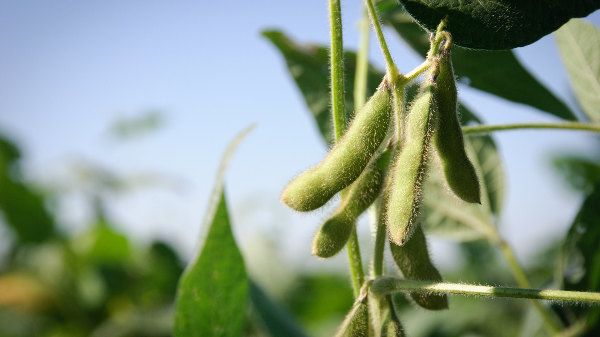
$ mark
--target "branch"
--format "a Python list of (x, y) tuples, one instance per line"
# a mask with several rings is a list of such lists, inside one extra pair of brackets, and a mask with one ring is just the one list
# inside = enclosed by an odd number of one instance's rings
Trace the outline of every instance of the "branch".
[(451, 294), (469, 296), (481, 296), (494, 298), (498, 297), (519, 298), (572, 302), (579, 304), (600, 304), (600, 293), (553, 290), (545, 290), (503, 287), (484, 286), (443, 282), (437, 283), (407, 280), (394, 277), (384, 276), (378, 278), (371, 283), (370, 290), (373, 295), (379, 297), (400, 291), (415, 292), (413, 291), (440, 294)]

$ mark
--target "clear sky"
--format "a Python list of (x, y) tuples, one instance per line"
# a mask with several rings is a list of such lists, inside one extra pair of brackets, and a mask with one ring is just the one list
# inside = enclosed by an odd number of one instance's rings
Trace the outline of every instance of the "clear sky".
[[(237, 152), (228, 173), (226, 187), (238, 239), (247, 247), (259, 236), (277, 237), (280, 245), (288, 248), (283, 256), (303, 265), (324, 264), (309, 257), (310, 239), (324, 213), (303, 217), (284, 208), (278, 200), (282, 188), (293, 176), (321, 160), (326, 150), (304, 103), (276, 49), (260, 33), (264, 29), (281, 29), (299, 42), (328, 43), (327, 6), (324, 0), (284, 1), (177, 1), (2, 1), (0, 9), (0, 130), (15, 139), (25, 151), (25, 166), (32, 177), (45, 182), (62, 181), (72, 164), (84, 159), (123, 174), (151, 172), (174, 178), (176, 189), (151, 189), (115, 198), (111, 210), (122, 230), (144, 242), (159, 236), (177, 245), (184, 256), (192, 252), (222, 152), (232, 136), (251, 123), (259, 123)], [(508, 192), (500, 230), (523, 258), (533, 251), (531, 242), (542, 242), (565, 232), (581, 201), (581, 196), (567, 190), (549, 165), (551, 154), (562, 152), (590, 153), (593, 137), (588, 134), (566, 131), (513, 131), (495, 135), (507, 170)], [(555, 93), (573, 106), (573, 98), (553, 38), (549, 36), (530, 46), (515, 50), (519, 59)], [(488, 123), (551, 121), (556, 120), (531, 108), (498, 99), (461, 86), (461, 97)], [(117, 144), (107, 136), (108, 127), (117, 119), (132, 118), (151, 110), (161, 110), (166, 125), (151, 136)], [(409, 71), (421, 61), (392, 31), (385, 31), (393, 54), (402, 71)], [(356, 25), (362, 1), (343, 1), (346, 46), (354, 50), (358, 41)], [(66, 229), (84, 229), (86, 209), (75, 196), (65, 206)], [(381, 55), (372, 37), (371, 61), (383, 68)], [(600, 15), (594, 12), (589, 19), (599, 26)]]

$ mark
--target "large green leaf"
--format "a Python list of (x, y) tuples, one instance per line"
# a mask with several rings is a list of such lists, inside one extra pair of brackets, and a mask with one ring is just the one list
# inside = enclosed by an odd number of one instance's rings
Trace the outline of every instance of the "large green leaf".
[[(329, 62), (328, 49), (324, 47), (311, 45), (298, 45), (288, 38), (284, 33), (277, 31), (266, 31), (262, 34), (269, 39), (279, 50), (285, 58), (289, 70), (305, 99), (326, 142), (331, 146), (334, 140), (331, 114), (329, 109), (330, 105)], [(345, 70), (345, 89), (346, 93), (345, 102), (347, 116), (352, 119), (354, 110), (354, 102), (353, 97), (356, 62), (356, 54), (347, 50), (344, 54)], [(370, 97), (382, 80), (384, 73), (377, 70), (370, 65), (368, 71), (367, 93)]]
[[(452, 58), (455, 74), (461, 79), (468, 80), (470, 86), (514, 102), (526, 104), (561, 118), (574, 121), (576, 118), (566, 105), (535, 79), (519, 62), (512, 51), (488, 51), (472, 50), (456, 47), (452, 51)], [(428, 35), (423, 29), (419, 27), (409, 15), (405, 13), (400, 5), (384, 7), (382, 11), (384, 22), (393, 27), (406, 42), (416, 51), (424, 57), (429, 49), (429, 40)]]
[(306, 337), (306, 334), (292, 316), (277, 304), (271, 300), (259, 286), (250, 280), (250, 296), (253, 307), (257, 313), (267, 331), (274, 337), (280, 336), (297, 337)]
[(554, 33), (564, 62), (568, 71), (573, 87), (578, 99), (579, 103), (589, 119), (595, 122), (600, 122), (600, 30), (593, 25), (582, 20), (573, 19)]
[[(477, 137), (471, 136), (465, 136), (465, 143), (469, 156), (479, 176), (482, 190), (482, 205), (470, 204), (460, 201), (450, 191), (443, 179), (438, 159), (431, 160), (437, 164), (430, 169), (426, 183), (423, 214), (423, 223), (429, 233), (454, 239), (460, 241), (470, 241), (484, 238), (489, 232), (489, 225), (500, 212), (504, 193), (504, 175), (500, 158), (495, 144), (492, 138), (486, 135)], [(481, 123), (465, 106), (461, 107), (462, 115), (462, 124), (474, 123)]]
[(453, 35), (456, 44), (468, 48), (494, 50), (502, 50), (525, 46), (534, 42), (558, 29), (571, 18), (584, 17), (600, 7), (600, 1), (596, 0), (431, 0), (400, 0), (406, 9), (419, 23), (430, 31), (434, 31), (441, 20), (448, 16), (448, 29)]
[(243, 258), (236, 244), (231, 228), (223, 186), (224, 173), (228, 163), (236, 147), (250, 130), (251, 126), (239, 134), (229, 146), (223, 158), (204, 224), (202, 230), (206, 233), (204, 243), (200, 251), (187, 267), (180, 280), (177, 293), (174, 332), (174, 336), (240, 336), (243, 328), (249, 297), (249, 282), (247, 277)]

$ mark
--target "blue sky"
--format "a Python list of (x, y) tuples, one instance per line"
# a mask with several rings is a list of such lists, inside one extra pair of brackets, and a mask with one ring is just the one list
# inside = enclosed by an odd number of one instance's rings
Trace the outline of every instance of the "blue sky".
[[(243, 128), (256, 122), (258, 126), (239, 149), (228, 171), (226, 188), (238, 239), (249, 247), (253, 237), (279, 235), (279, 245), (290, 248), (283, 255), (304, 266), (324, 263), (310, 258), (309, 241), (324, 213), (303, 217), (284, 208), (278, 201), (280, 191), (293, 176), (319, 161), (326, 150), (280, 55), (259, 33), (266, 29), (281, 29), (299, 42), (328, 43), (327, 6), (323, 0), (287, 1), (233, 1), (224, 6), (218, 1), (110, 1), (92, 2), (59, 0), (55, 1), (5, 1), (0, 4), (0, 130), (13, 138), (25, 149), (25, 165), (31, 176), (43, 182), (61, 181), (71, 163), (86, 159), (126, 175), (145, 170), (175, 178), (177, 189), (152, 189), (116, 198), (111, 209), (122, 230), (144, 242), (159, 236), (177, 245), (184, 255), (190, 254), (195, 243), (221, 155), (230, 139)], [(532, 250), (530, 242), (552, 238), (565, 232), (581, 201), (581, 197), (565, 188), (549, 165), (551, 154), (561, 152), (588, 153), (593, 138), (588, 134), (565, 131), (514, 131), (495, 135), (505, 162), (509, 186), (500, 230), (525, 258)], [(516, 49), (517, 57), (548, 87), (572, 106), (573, 102), (553, 38), (549, 36), (528, 47)], [(461, 87), (462, 98), (488, 123), (555, 121), (539, 111)], [(150, 136), (115, 145), (107, 136), (108, 127), (117, 119), (132, 118), (151, 110), (162, 111), (166, 126)], [(359, 17), (361, 1), (343, 1), (345, 47), (355, 49), (358, 40), (356, 24)], [(421, 61), (392, 31), (386, 31), (391, 51), (402, 72), (407, 72)], [(65, 227), (69, 230), (80, 230), (85, 227), (86, 209), (75, 196), (66, 204)], [(371, 61), (383, 68), (381, 56), (373, 36), (371, 40)], [(600, 25), (600, 16), (597, 12), (588, 18)]]

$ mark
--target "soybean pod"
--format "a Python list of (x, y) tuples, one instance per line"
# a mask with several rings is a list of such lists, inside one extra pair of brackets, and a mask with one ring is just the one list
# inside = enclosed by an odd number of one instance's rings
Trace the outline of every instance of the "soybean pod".
[[(446, 182), (456, 196), (469, 203), (480, 203), (480, 187), (476, 171), (468, 157), (465, 150), (463, 135), (457, 113), (457, 89), (450, 56), (451, 41), (449, 40), (442, 51), (438, 61), (440, 70), (434, 92), (435, 112), (437, 119), (437, 125), (433, 137), (434, 144), (441, 162)], [(447, 39), (451, 39), (448, 33)]]
[(403, 327), (397, 315), (391, 295), (387, 295), (385, 299), (388, 305), (388, 309), (382, 324), (380, 333), (380, 337), (404, 337), (405, 335)]
[[(390, 249), (395, 262), (406, 279), (413, 280), (439, 282), (443, 281), (441, 275), (430, 259), (425, 235), (420, 225), (416, 227), (414, 233), (407, 243), (400, 247), (390, 240)], [(428, 310), (440, 310), (448, 308), (448, 300), (447, 295), (438, 295), (413, 292), (409, 294), (416, 304)]]
[(338, 328), (336, 332), (335, 337), (369, 337), (369, 317), (367, 301), (365, 300), (358, 300), (347, 315), (345, 319), (342, 323)]
[(318, 165), (302, 173), (288, 185), (281, 196), (281, 200), (290, 207), (300, 212), (312, 211), (324, 205), (337, 193), (348, 186), (359, 177), (386, 136), (391, 117), (391, 95), (389, 85), (385, 79), (375, 93), (357, 113), (353, 121), (344, 136), (331, 150), (324, 160)]
[(387, 148), (372, 159), (356, 181), (349, 186), (342, 202), (334, 214), (321, 227), (314, 237), (311, 250), (313, 255), (325, 258), (333, 256), (339, 252), (345, 245), (350, 235), (354, 229), (357, 218), (373, 203), (380, 193), (384, 184), (385, 176), (393, 147), (391, 141)]
[(423, 181), (426, 171), (428, 149), (433, 128), (432, 107), (433, 101), (434, 81), (439, 70), (434, 63), (419, 95), (413, 104), (408, 115), (403, 132), (406, 134), (401, 152), (395, 157), (393, 179), (387, 207), (387, 226), (390, 239), (398, 245), (403, 245), (410, 237), (414, 229), (419, 212)]

